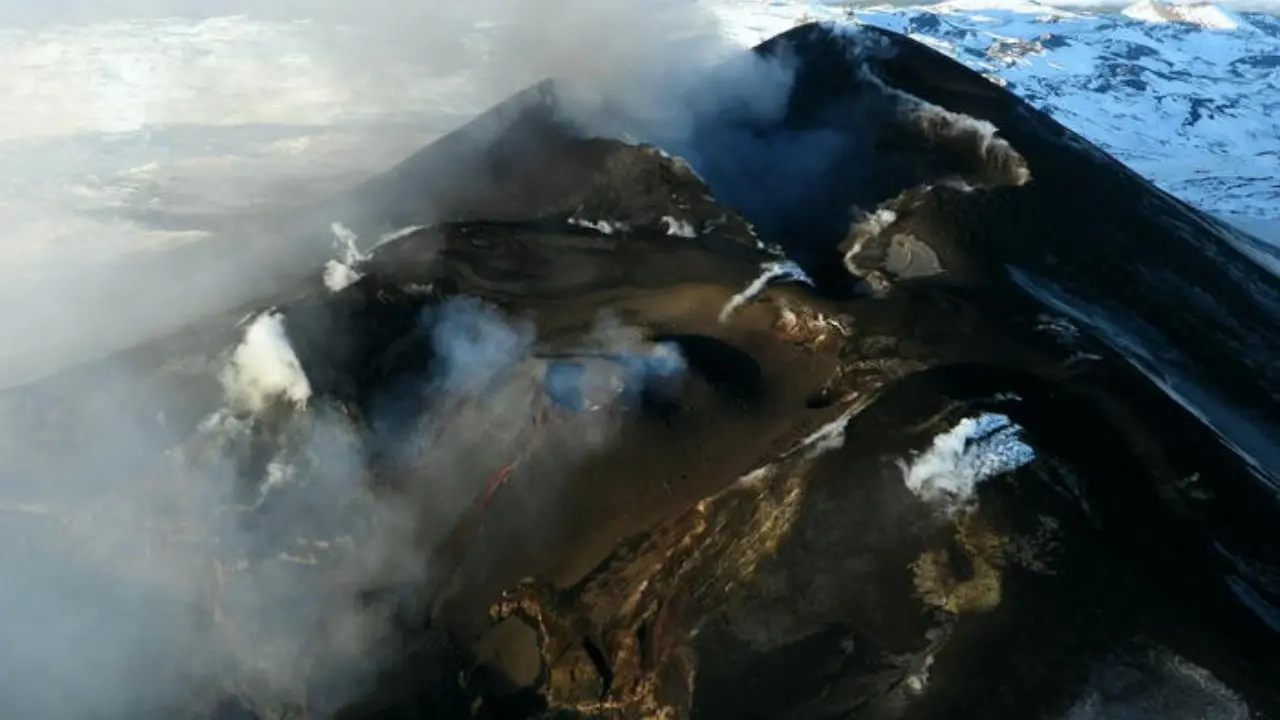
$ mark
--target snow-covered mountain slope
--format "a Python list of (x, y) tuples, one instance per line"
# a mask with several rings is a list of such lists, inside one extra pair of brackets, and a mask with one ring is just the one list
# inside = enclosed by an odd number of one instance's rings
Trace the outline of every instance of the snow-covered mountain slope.
[[(1143, 0), (1118, 12), (1091, 12), (1025, 0), (954, 0), (926, 6), (852, 6), (847, 3), (810, 3), (800, 12), (814, 19), (867, 23), (905, 33), (985, 73), (1099, 145), (1165, 189), (1194, 204), (1221, 214), (1261, 218), (1280, 218), (1280, 18), (1269, 14), (1237, 12), (1204, 2), (1175, 4)], [(762, 39), (794, 21), (797, 5), (770, 3), (748, 8), (746, 3), (721, 7), (728, 26), (746, 42)]]

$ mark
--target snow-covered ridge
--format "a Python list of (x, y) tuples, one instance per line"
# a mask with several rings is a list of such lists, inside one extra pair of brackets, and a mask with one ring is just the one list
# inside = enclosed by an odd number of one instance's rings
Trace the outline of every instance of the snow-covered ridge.
[(1147, 22), (1161, 23), (1170, 22), (1179, 22), (1214, 29), (1235, 29), (1239, 27), (1239, 19), (1216, 4), (1209, 2), (1169, 3), (1158, 0), (1141, 0), (1122, 11), (1125, 16)]
[(1032, 0), (948, 0), (940, 3), (905, 6), (821, 2), (764, 4), (724, 3), (721, 12), (731, 33), (745, 43), (757, 42), (804, 19), (864, 23), (902, 32), (987, 75), (1094, 142), (1173, 194), (1213, 212), (1256, 218), (1280, 218), (1280, 16), (1232, 10), (1214, 3), (1141, 0), (1118, 12), (1091, 11), (1071, 3), (1043, 3)]

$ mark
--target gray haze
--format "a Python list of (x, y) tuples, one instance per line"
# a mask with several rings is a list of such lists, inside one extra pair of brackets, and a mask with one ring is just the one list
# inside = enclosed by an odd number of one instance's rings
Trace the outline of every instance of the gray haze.
[[(362, 487), (371, 443), (340, 408), (314, 394), (291, 349), (287, 318), (267, 313), (248, 318), (214, 357), (178, 357), (159, 374), (116, 358), (63, 392), (0, 393), (0, 715), (7, 717), (166, 717), (230, 690), (270, 708), (282, 698), (301, 699), (300, 677), (310, 671), (341, 696), (358, 692), (378, 656), (373, 647), (386, 624), (380, 609), (353, 606), (349, 589), (367, 583), (419, 586), (429, 572), (417, 549), (446, 531), (450, 518), (474, 496), (493, 447), (494, 422), (511, 448), (529, 444), (528, 410), (536, 392), (519, 385), (459, 416), (431, 417), (418, 408), (390, 420), (414, 423), (417, 437), (438, 438), (412, 496), (432, 513), (383, 506)], [(409, 73), (467, 74), (479, 107), (545, 76), (564, 77), (572, 111), (588, 126), (609, 133), (619, 115), (637, 116), (630, 128), (654, 139), (680, 139), (693, 115), (721, 103), (744, 101), (757, 112), (776, 113), (787, 86), (786, 72), (748, 62), (720, 64), (734, 49), (721, 40), (713, 17), (686, 0), (412, 2), (285, 2), (268, 4), (152, 1), (19, 3), (0, 3), (0, 25), (44, 26), (119, 18), (243, 13), (309, 17), (333, 29), (330, 50), (346, 81), (393, 93)], [(181, 251), (148, 252), (110, 262), (53, 246), (0, 289), (0, 387), (11, 387), (247, 302), (288, 274), (319, 277), (332, 237), (277, 237), (253, 223), (224, 222), (220, 236)], [(462, 392), (451, 366), (500, 373), (519, 365), (532, 333), (475, 304), (445, 309), (453, 324), (437, 322), (431, 340), (444, 358), (465, 358), (422, 382), (422, 402)], [(605, 417), (556, 441), (550, 463), (562, 466), (608, 443), (613, 422)], [(643, 351), (633, 336), (606, 323), (591, 342), (614, 351)], [(204, 420), (194, 432), (170, 421), (190, 409), (193, 397)], [(479, 26), (484, 41), (463, 42)], [(317, 228), (344, 218), (313, 218)]]
[[(713, 14), (686, 0), (592, 2), (588, 0), (480, 0), (468, 2), (384, 0), (281, 3), (249, 14), (281, 19), (293, 10), (329, 29), (326, 48), (338, 82), (375, 92), (398, 93), (417, 77), (463, 77), (475, 112), (532, 83), (551, 76), (563, 79), (571, 106), (598, 132), (617, 130), (608, 119), (617, 113), (638, 117), (642, 139), (677, 140), (698, 107), (730, 101), (734, 95), (751, 103), (776, 106), (786, 88), (786, 77), (742, 60), (723, 68), (719, 63), (740, 49), (721, 37)], [(84, 261), (81, 251), (45, 250), (36, 266), (21, 267), (21, 278), (0, 288), (0, 305), (23, 305), (23, 312), (0, 315), (0, 387), (34, 377), (79, 359), (122, 347), (206, 313), (256, 296), (282, 274), (316, 262), (332, 242), (328, 235), (283, 239), (248, 223), (229, 226), (203, 250), (188, 254), (146, 254), (147, 266), (110, 267)], [(117, 4), (70, 4), (65, 18), (213, 13), (214, 3), (164, 3), (151, 0), (125, 0)], [(0, 25), (4, 24), (25, 5), (10, 2), (0, 5)], [(344, 218), (316, 218), (318, 228)], [(708, 85), (706, 72), (714, 66), (718, 77)], [(24, 300), (36, 292), (44, 299), (40, 304)], [(248, 8), (230, 4), (227, 11), (244, 12)], [(49, 218), (52, 225), (75, 218)]]

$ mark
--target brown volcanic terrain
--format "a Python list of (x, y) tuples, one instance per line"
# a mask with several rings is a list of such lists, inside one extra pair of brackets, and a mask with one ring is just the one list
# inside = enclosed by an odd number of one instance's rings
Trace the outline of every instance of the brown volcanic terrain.
[[(151, 671), (156, 685), (130, 694), (131, 716), (411, 718), (1097, 718), (1144, 708), (1163, 717), (1272, 717), (1277, 711), (1276, 631), (1267, 615), (1276, 590), (1256, 568), (1274, 567), (1275, 460), (1265, 439), (1276, 426), (1277, 281), (1230, 248), (1222, 227), (1155, 189), (1003, 90), (903, 37), (869, 29), (851, 37), (808, 25), (767, 43), (760, 53), (790, 53), (797, 75), (786, 117), (771, 126), (709, 122), (686, 149), (701, 172), (653, 147), (583, 136), (556, 112), (554, 84), (535, 87), (306, 218), (360, 211), (350, 222), (363, 234), (430, 222), (377, 248), (352, 285), (332, 293), (314, 275), (283, 286), (258, 303), (0, 397), (34, 419), (9, 443), (55, 456), (78, 443), (76, 419), (105, 408), (149, 431), (112, 440), (101, 463), (150, 484), (144, 517), (106, 511), (122, 490), (105, 483), (98, 498), (62, 497), (55, 484), (42, 511), (14, 506), (4, 562), (68, 567), (83, 585), (143, 589), (101, 595), (100, 613), (68, 636), (89, 638), (121, 608), (145, 604), (170, 637), (187, 638), (128, 661)], [(998, 412), (1035, 455), (1003, 467), (970, 498), (913, 489), (905, 466), (958, 423)], [(236, 344), (268, 330), (272, 306), (307, 389), (293, 404), (279, 375), (257, 388), (271, 403), (236, 403), (218, 369), (250, 365)], [(1248, 420), (1227, 435), (1214, 408), (1191, 412), (1131, 356), (1131, 317), (1165, 350), (1182, 384), (1228, 402)], [(113, 517), (155, 528), (156, 547), (101, 550), (136, 563), (107, 571), (88, 546)], [(759, 199), (778, 163), (813, 153), (815, 137), (825, 161), (787, 201)], [(118, 716), (31, 693), (8, 696), (13, 716)], [(811, 277), (749, 288), (779, 256), (759, 239), (779, 245)], [(984, 438), (971, 436), (949, 459), (952, 474), (972, 473)], [(42, 597), (17, 585), (0, 592), (0, 606), (20, 616)], [(1071, 298), (1104, 310), (1108, 326), (1070, 317)], [(62, 660), (30, 657), (11, 664), (34, 677)], [(651, 363), (677, 350), (683, 370), (659, 373)], [(89, 674), (105, 666), (90, 653), (77, 659)], [(302, 233), (304, 222), (285, 218), (273, 226)]]

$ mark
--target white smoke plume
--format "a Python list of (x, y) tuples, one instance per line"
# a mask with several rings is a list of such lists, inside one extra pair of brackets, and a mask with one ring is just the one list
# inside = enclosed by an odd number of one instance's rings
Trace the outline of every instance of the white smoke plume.
[(535, 478), (545, 489), (557, 474), (569, 473), (584, 457), (608, 447), (615, 438), (622, 414), (647, 390), (678, 382), (685, 366), (677, 349), (647, 342), (637, 330), (604, 315), (578, 343), (543, 353), (533, 325), (505, 316), (481, 301), (466, 297), (453, 299), (426, 313), (439, 370), (421, 390), (422, 401), (412, 407), (434, 407), (433, 413), (409, 410), (413, 441), (404, 446), (399, 460), (415, 479), (409, 492), (419, 495), (426, 512), (415, 532), (439, 539), (485, 490), (485, 481), (506, 470), (517, 474), (536, 466)]
[(331, 292), (339, 292), (359, 280), (362, 276), (358, 270), (360, 264), (370, 259), (371, 253), (362, 251), (358, 244), (359, 237), (347, 227), (335, 222), (330, 226), (335, 238), (335, 245), (339, 251), (340, 258), (327, 261), (325, 265), (322, 278), (325, 285)]
[[(293, 347), (287, 310), (255, 314), (238, 337), (224, 326), (208, 332), (228, 339), (219, 357), (177, 357), (160, 373), (112, 353), (254, 300), (284, 277), (321, 277), (329, 237), (278, 237), (252, 222), (226, 218), (214, 237), (185, 248), (102, 258), (82, 254), (92, 237), (63, 247), (59, 235), (36, 239), (48, 246), (0, 289), (0, 534), (0, 715), (7, 717), (175, 717), (229, 689), (251, 699), (298, 697), (304, 666), (357, 693), (386, 619), (353, 604), (343, 590), (364, 582), (420, 582), (426, 570), (409, 536), (421, 539), (423, 518), (381, 504), (366, 490), (370, 435), (344, 408), (318, 396)], [(784, 69), (754, 61), (722, 38), (713, 16), (697, 3), (676, 0), (615, 2), (496, 0), (474, 3), (396, 0), (251, 3), (234, 0), (120, 0), (36, 5), (0, 0), (0, 24), (40, 31), (92, 22), (243, 14), (271, 21), (302, 20), (327, 30), (324, 57), (334, 82), (373, 102), (431, 76), (465, 83), (460, 117), (546, 76), (561, 76), (570, 115), (599, 132), (614, 132), (624, 115), (645, 139), (680, 138), (695, 116), (728, 104), (737, 112), (779, 113), (790, 79)], [(420, 490), (438, 500), (433, 533), (444, 533), (448, 511), (474, 500), (485, 462), (510, 446), (490, 442), (528, 438), (527, 403), (546, 401), (518, 382), (471, 404), (466, 413), (419, 418), (423, 435), (441, 437)], [(474, 396), (482, 378), (537, 369), (525, 360), (533, 336), (518, 324), (473, 307), (467, 320), (435, 340), (450, 369), (428, 384), (437, 395)], [(550, 439), (562, 465), (608, 443), (618, 418), (608, 413), (578, 412)], [(626, 396), (625, 364), (599, 359), (568, 367), (573, 401)], [(135, 109), (137, 123), (159, 134), (171, 109), (195, 102), (186, 86), (171, 98), (158, 91)], [(602, 355), (648, 352), (601, 330), (589, 342)], [(96, 369), (32, 389), (23, 385), (91, 361)], [(48, 217), (49, 228), (96, 227), (82, 218)], [(342, 264), (355, 271), (355, 243)], [(316, 217), (318, 228), (342, 218)], [(212, 193), (236, 189), (224, 181)]]
[(242, 409), (254, 414), (259, 413), (274, 401), (283, 398), (301, 408), (311, 396), (311, 386), (288, 339), (283, 316), (276, 312), (267, 312), (251, 321), (246, 328), (243, 339), (220, 377), (227, 397), (228, 405), (235, 409)]

